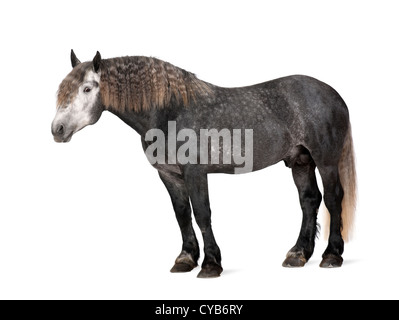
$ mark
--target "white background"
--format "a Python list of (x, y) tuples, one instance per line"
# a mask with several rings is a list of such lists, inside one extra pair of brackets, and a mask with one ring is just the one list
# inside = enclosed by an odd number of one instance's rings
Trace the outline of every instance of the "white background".
[[(399, 52), (398, 48), (399, 14), (395, 1), (126, 1), (11, 1), (0, 4), (1, 61), (0, 166), (0, 299), (317, 299), (344, 299), (399, 298), (398, 209), (398, 94)], [(71, 47), (82, 61), (91, 60), (98, 49), (104, 58), (127, 55), (154, 56), (196, 73), (200, 79), (222, 86), (244, 86), (292, 74), (308, 74), (330, 84), (342, 95), (350, 110), (357, 161), (359, 196), (355, 239), (346, 245), (342, 269), (327, 270), (317, 267), (327, 244), (321, 234), (311, 261), (303, 269), (285, 269), (280, 266), (287, 251), (294, 245), (298, 235), (302, 216), (296, 190), (289, 170), (281, 163), (260, 172), (239, 176), (211, 175), (209, 179), (214, 233), (222, 251), (224, 271), (221, 278), (210, 280), (196, 279), (199, 268), (188, 274), (170, 274), (169, 270), (181, 248), (180, 233), (168, 195), (153, 168), (147, 163), (138, 134), (107, 111), (98, 123), (76, 134), (69, 144), (56, 144), (51, 137), (50, 125), (55, 113), (56, 92), (59, 84), (71, 69), (69, 57)]]

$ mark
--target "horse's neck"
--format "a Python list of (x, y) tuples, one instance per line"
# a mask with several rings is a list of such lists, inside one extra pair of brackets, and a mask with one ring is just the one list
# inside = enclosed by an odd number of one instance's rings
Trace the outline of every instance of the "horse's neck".
[(147, 112), (137, 112), (131, 111), (121, 112), (110, 109), (109, 111), (114, 114), (118, 117), (124, 122), (131, 127), (138, 133), (142, 136), (150, 129), (150, 114)]

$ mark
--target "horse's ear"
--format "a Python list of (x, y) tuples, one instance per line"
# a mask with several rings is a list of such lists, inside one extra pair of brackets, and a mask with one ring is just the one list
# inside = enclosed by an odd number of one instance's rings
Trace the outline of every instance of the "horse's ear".
[(97, 72), (99, 71), (101, 62), (101, 56), (99, 52), (97, 50), (97, 52), (93, 60), (93, 63), (94, 71)]
[(71, 50), (71, 63), (73, 68), (79, 64), (81, 63), (79, 59), (76, 56), (73, 50)]

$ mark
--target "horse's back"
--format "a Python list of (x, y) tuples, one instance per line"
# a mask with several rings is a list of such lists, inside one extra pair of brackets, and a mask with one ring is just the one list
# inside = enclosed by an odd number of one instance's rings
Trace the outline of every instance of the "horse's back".
[(254, 139), (255, 153), (264, 150), (272, 155), (274, 162), (278, 162), (281, 158), (292, 152), (298, 146), (303, 146), (315, 154), (320, 153), (331, 153), (340, 154), (344, 139), (349, 126), (349, 116), (347, 107), (344, 101), (335, 89), (323, 82), (311, 77), (302, 75), (294, 75), (269, 81), (252, 86), (232, 89), (235, 93), (231, 96), (242, 95), (238, 100), (243, 105), (237, 105), (233, 102), (233, 113), (241, 114), (236, 110), (241, 109), (242, 118), (236, 122), (245, 122), (245, 125), (254, 128)]
[[(311, 116), (316, 118), (340, 115), (347, 117), (348, 115), (346, 104), (337, 91), (327, 84), (321, 81), (311, 77), (302, 75), (293, 75), (287, 77), (276, 79), (253, 86), (260, 90), (263, 94), (265, 103), (265, 107), (272, 109), (275, 115), (282, 114), (287, 116), (285, 119), (293, 117), (306, 118)], [(323, 120), (330, 120), (327, 117)]]
[(248, 124), (255, 124), (261, 121), (281, 122), (289, 126), (294, 123), (299, 119), (304, 121), (318, 118), (321, 122), (326, 121), (343, 120), (348, 118), (348, 112), (345, 103), (335, 89), (323, 82), (311, 77), (302, 75), (294, 75), (276, 79), (250, 86), (235, 88), (218, 88), (216, 91), (216, 106), (227, 113), (222, 114), (226, 120), (230, 116), (236, 116), (234, 124), (238, 124), (248, 122)]

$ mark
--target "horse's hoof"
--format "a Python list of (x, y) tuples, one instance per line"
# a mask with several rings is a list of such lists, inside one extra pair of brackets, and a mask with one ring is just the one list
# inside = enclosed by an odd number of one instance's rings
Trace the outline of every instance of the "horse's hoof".
[(288, 252), (287, 257), (284, 261), (282, 265), (283, 267), (290, 268), (294, 268), (303, 267), (306, 263), (307, 261), (302, 252)]
[(211, 264), (203, 266), (201, 270), (197, 276), (199, 278), (215, 278), (220, 276), (223, 270), (224, 269), (220, 266), (215, 264)]
[(323, 268), (337, 268), (342, 266), (343, 262), (343, 258), (340, 256), (335, 255), (331, 254), (328, 254), (324, 256), (322, 262), (320, 263), (320, 267)]
[(297, 257), (290, 257), (286, 258), (282, 265), (284, 267), (289, 268), (293, 268), (304, 267), (304, 266), (306, 263), (307, 262), (302, 259)]
[(175, 264), (170, 271), (172, 273), (180, 273), (189, 272), (193, 270), (196, 266), (192, 265), (194, 264), (180, 263), (175, 263)]
[(181, 253), (176, 260), (174, 265), (170, 271), (170, 272), (175, 273), (188, 272), (192, 270), (196, 267), (197, 267), (197, 264), (192, 257), (193, 256), (185, 251), (182, 251)]

